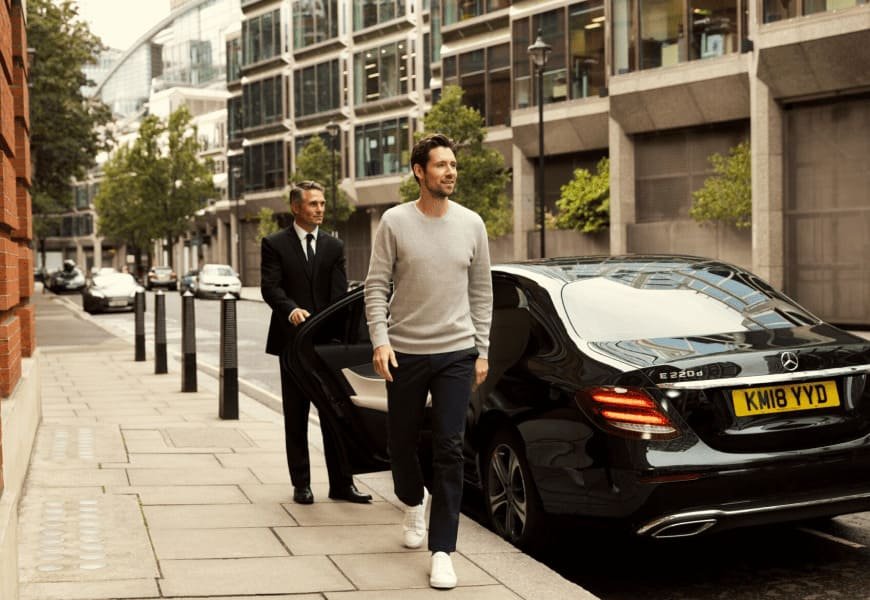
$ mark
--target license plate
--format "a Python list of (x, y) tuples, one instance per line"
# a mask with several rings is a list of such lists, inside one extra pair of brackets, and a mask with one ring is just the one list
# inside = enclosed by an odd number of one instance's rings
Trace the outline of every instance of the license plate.
[(111, 307), (118, 307), (127, 306), (127, 300), (110, 300), (107, 304)]
[(759, 387), (736, 390), (731, 392), (735, 414), (739, 417), (827, 408), (840, 406), (840, 401), (835, 381), (824, 381), (823, 382), (799, 383), (777, 386)]

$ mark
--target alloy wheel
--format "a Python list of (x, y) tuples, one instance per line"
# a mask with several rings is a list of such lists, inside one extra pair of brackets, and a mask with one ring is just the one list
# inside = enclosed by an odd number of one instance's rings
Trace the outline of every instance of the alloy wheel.
[(514, 450), (509, 445), (502, 443), (494, 447), (490, 458), (486, 492), (493, 525), (501, 536), (515, 542), (522, 537), (526, 526), (528, 503), (527, 488), (519, 458)]

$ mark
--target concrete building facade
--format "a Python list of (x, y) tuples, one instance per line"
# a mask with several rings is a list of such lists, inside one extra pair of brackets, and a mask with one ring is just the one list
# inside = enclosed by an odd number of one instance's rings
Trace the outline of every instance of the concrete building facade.
[[(605, 155), (611, 160), (611, 225), (608, 234), (591, 236), (565, 231), (547, 231), (547, 254), (677, 252), (714, 257), (748, 267), (825, 318), (844, 324), (869, 324), (870, 273), (860, 266), (870, 259), (870, 136), (866, 135), (870, 111), (870, 52), (870, 7), (862, 0), (807, 0), (785, 4), (775, 0), (658, 0), (640, 3), (629, 0), (423, 1), (378, 2), (243, 0), (244, 21), (236, 47), (238, 69), (228, 68), (231, 98), (228, 104), (230, 164), (237, 164), (246, 284), (258, 284), (258, 250), (254, 238), (258, 207), (282, 208), (296, 155), (312, 134), (326, 137), (326, 122), (340, 123), (341, 185), (357, 203), (357, 212), (339, 233), (348, 244), (350, 277), (364, 276), (371, 233), (384, 209), (396, 202), (414, 132), (445, 84), (461, 85), (467, 103), (481, 110), (488, 127), (487, 143), (501, 151), (513, 174), (514, 233), (492, 242), (495, 261), (538, 256), (535, 181), (544, 177), (544, 202), (550, 212), (576, 167), (591, 168)], [(713, 172), (708, 157), (725, 153), (744, 140), (752, 148), (753, 227), (742, 230), (724, 224), (698, 224), (688, 216), (693, 194)], [(538, 173), (538, 116), (535, 67), (527, 51), (539, 32), (553, 49), (543, 73), (545, 171)]]

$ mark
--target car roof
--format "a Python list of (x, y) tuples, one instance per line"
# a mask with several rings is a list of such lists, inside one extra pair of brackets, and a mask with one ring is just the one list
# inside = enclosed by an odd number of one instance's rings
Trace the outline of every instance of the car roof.
[(524, 274), (534, 279), (542, 277), (564, 283), (605, 275), (617, 278), (620, 272), (632, 273), (645, 272), (672, 272), (686, 269), (709, 268), (720, 268), (732, 271), (743, 271), (736, 266), (709, 258), (689, 255), (665, 254), (632, 254), (615, 256), (603, 255), (552, 258), (513, 262), (494, 265), (491, 270), (518, 275)]

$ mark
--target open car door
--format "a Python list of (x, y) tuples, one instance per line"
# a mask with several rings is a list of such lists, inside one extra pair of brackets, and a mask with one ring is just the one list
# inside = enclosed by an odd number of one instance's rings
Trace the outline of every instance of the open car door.
[(342, 445), (341, 450), (353, 473), (363, 473), (390, 469), (387, 447), (387, 406), (385, 381), (374, 372), (372, 365), (373, 348), (370, 341), (365, 315), (363, 291), (361, 287), (350, 292), (328, 308), (308, 319), (299, 331), (294, 341), (281, 358), (300, 388), (318, 409), (321, 427), (330, 427)]

